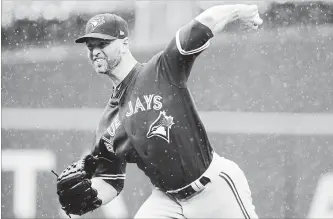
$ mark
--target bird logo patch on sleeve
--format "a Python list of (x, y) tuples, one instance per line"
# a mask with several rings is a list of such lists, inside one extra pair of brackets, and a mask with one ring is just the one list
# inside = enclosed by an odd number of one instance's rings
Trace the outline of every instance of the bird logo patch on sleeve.
[(160, 112), (160, 113), (158, 117), (150, 126), (146, 136), (148, 138), (150, 138), (154, 136), (159, 137), (163, 139), (169, 143), (170, 142), (169, 135), (170, 130), (172, 126), (172, 125), (176, 124), (173, 121), (173, 117), (171, 116), (167, 116), (165, 112), (165, 111)]

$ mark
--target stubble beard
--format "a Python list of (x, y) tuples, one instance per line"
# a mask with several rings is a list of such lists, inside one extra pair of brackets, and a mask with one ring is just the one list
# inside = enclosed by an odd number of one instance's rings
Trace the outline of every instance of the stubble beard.
[(100, 74), (105, 74), (111, 76), (114, 69), (120, 64), (121, 60), (122, 60), (121, 55), (118, 55), (115, 59), (111, 60), (103, 59), (96, 60), (93, 64), (96, 72)]

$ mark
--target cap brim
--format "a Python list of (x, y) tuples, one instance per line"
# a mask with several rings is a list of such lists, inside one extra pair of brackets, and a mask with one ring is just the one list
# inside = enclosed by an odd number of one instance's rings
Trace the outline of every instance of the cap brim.
[(118, 38), (109, 35), (98, 33), (90, 33), (88, 34), (87, 34), (76, 39), (75, 42), (76, 43), (84, 43), (90, 38), (94, 38), (106, 40), (114, 40)]

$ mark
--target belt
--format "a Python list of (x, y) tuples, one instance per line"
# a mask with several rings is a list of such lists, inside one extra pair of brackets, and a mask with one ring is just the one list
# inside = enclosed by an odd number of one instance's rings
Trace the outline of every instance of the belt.
[(208, 183), (212, 181), (210, 180), (213, 179), (218, 176), (218, 175), (221, 171), (221, 157), (217, 154), (214, 151), (213, 156), (213, 158), (207, 170), (196, 180), (190, 184), (184, 187), (180, 188), (176, 190), (166, 191), (166, 194), (168, 194), (179, 200), (186, 199), (203, 190)]
[(201, 176), (200, 178), (187, 186), (177, 190), (173, 191), (167, 191), (166, 193), (171, 195), (177, 199), (181, 200), (186, 199), (190, 197), (198, 192), (202, 191), (207, 184), (212, 181), (209, 178), (205, 176)]

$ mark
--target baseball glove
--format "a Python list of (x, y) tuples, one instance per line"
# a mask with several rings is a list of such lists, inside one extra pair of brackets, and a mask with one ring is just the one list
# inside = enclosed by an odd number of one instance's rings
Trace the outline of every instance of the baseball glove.
[(94, 210), (101, 206), (102, 202), (97, 196), (97, 191), (91, 187), (91, 179), (95, 171), (97, 164), (97, 158), (93, 157), (92, 155), (88, 155), (83, 159), (73, 164), (68, 167), (58, 176), (57, 181), (57, 192), (62, 208), (70, 218), (70, 214), (78, 215), (82, 215), (86, 213)]

